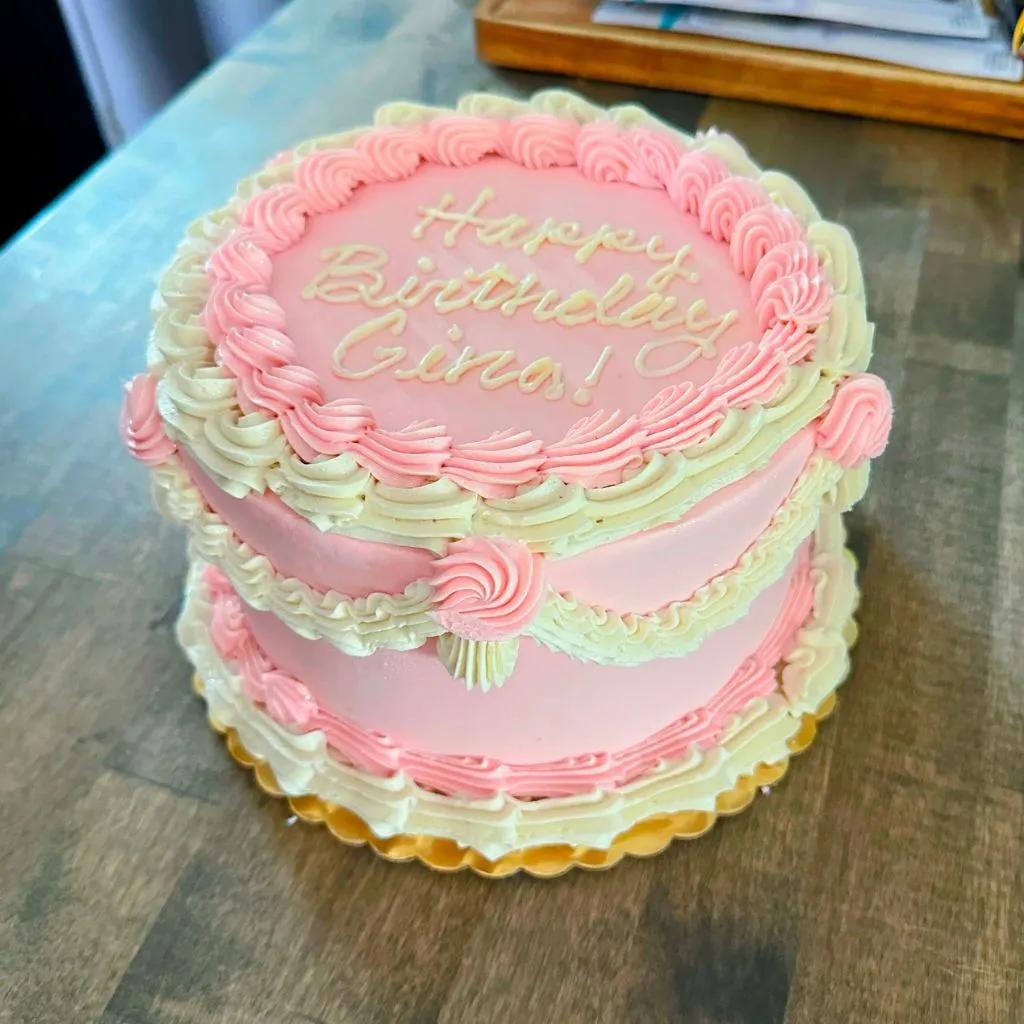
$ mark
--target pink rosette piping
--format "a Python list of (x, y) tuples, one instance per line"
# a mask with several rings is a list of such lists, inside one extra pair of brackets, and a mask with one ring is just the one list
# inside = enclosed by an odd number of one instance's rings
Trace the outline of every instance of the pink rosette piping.
[(635, 416), (624, 417), (620, 410), (609, 414), (601, 411), (579, 420), (568, 431), (564, 439), (547, 447), (543, 471), (555, 475), (567, 483), (576, 483), (586, 487), (597, 487), (620, 482), (627, 471), (642, 464), (646, 432)]
[(217, 281), (212, 285), (207, 303), (200, 317), (211, 339), (216, 343), (221, 342), (230, 329), (237, 327), (268, 327), (281, 332), (285, 327), (285, 315), (283, 309), (270, 295), (251, 291), (244, 286), (233, 282)]
[(724, 402), (709, 387), (699, 388), (690, 382), (666, 386), (641, 408), (640, 422), (647, 432), (646, 449), (664, 453), (678, 451), (697, 445), (712, 435), (725, 418)]
[(596, 122), (582, 126), (576, 140), (576, 159), (580, 172), (589, 179), (602, 183), (626, 182), (644, 187), (657, 187), (657, 183), (637, 161), (635, 152), (625, 135), (611, 124)]
[(235, 232), (212, 253), (206, 265), (206, 271), (211, 280), (229, 282), (262, 291), (269, 287), (273, 271), (273, 265), (268, 253), (256, 243), (251, 232), (242, 230)]
[(297, 364), (289, 364), (264, 370), (257, 368), (238, 378), (239, 392), (256, 407), (271, 412), (280, 417), (287, 411), (302, 403), (323, 403), (324, 393), (316, 374), (308, 368)]
[(434, 619), (447, 631), (463, 638), (479, 641), (497, 641), (511, 639), (522, 634), (534, 617), (544, 598), (545, 576), (543, 559), (518, 542), (498, 537), (473, 536), (451, 543), (446, 555), (435, 563), (429, 581), (434, 590)]
[(486, 440), (455, 444), (443, 468), (445, 477), (460, 486), (487, 499), (511, 498), (519, 487), (533, 480), (538, 474), (543, 463), (542, 442), (527, 431), (519, 432), (511, 429), (493, 434)]
[(787, 365), (793, 365), (804, 360), (813, 354), (816, 343), (815, 337), (806, 325), (794, 322), (780, 321), (771, 327), (762, 338), (760, 344), (763, 350), (777, 354)]
[(234, 591), (225, 573), (217, 567), (211, 564), (207, 564), (202, 573), (202, 580), (207, 589), (210, 600), (214, 601), (221, 597), (234, 594)]
[(267, 371), (291, 363), (295, 357), (294, 344), (288, 336), (275, 329), (267, 327), (230, 328), (215, 351), (216, 362), (240, 379), (248, 376), (255, 370)]
[(125, 384), (125, 393), (119, 423), (121, 436), (132, 457), (148, 465), (155, 465), (165, 460), (176, 451), (176, 444), (166, 435), (156, 402), (156, 379), (149, 374), (139, 373)]
[(681, 158), (672, 179), (668, 182), (666, 191), (672, 201), (679, 209), (696, 216), (700, 216), (707, 195), (717, 184), (725, 180), (729, 175), (728, 169), (722, 161), (710, 154), (698, 151), (690, 151)]
[(333, 211), (346, 203), (359, 185), (374, 181), (373, 165), (366, 154), (353, 149), (327, 150), (310, 153), (297, 165), (294, 176), (296, 184), (306, 196), (312, 212), (318, 214)]
[(819, 274), (820, 266), (816, 253), (806, 240), (792, 240), (775, 246), (761, 258), (751, 277), (751, 294), (755, 302), (760, 300), (766, 288), (777, 279), (801, 272), (813, 277)]
[(307, 401), (303, 401), (284, 411), (281, 417), (281, 425), (287, 440), (303, 460), (311, 461), (319, 455), (338, 455), (355, 443), (375, 422), (369, 407), (353, 399), (336, 399), (323, 404)]
[(382, 483), (389, 486), (404, 487), (418, 486), (441, 475), (441, 468), (451, 448), (451, 438), (445, 434), (443, 426), (429, 423), (417, 423), (399, 431), (390, 431), (376, 426), (366, 431), (351, 448), (354, 459)]
[(223, 573), (217, 570), (219, 577), (214, 584), (207, 576), (203, 576), (214, 600), (211, 613), (210, 628), (211, 637), (218, 652), (224, 657), (237, 658), (242, 656), (248, 644), (252, 642), (251, 634), (241, 601), (235, 594)]
[(755, 342), (748, 342), (727, 352), (721, 361), (710, 383), (711, 390), (718, 396), (727, 408), (746, 408), (754, 404), (764, 405), (777, 393), (787, 377), (788, 367), (778, 352), (763, 348)]
[(686, 153), (685, 148), (665, 132), (644, 128), (632, 130), (628, 137), (636, 156), (637, 161), (646, 177), (664, 188), (674, 180), (681, 162)]
[(277, 671), (270, 671), (263, 674), (264, 701), (267, 711), (273, 719), (283, 725), (296, 727), (301, 730), (307, 729), (318, 715), (319, 707), (306, 686), (289, 674)]
[(291, 247), (301, 239), (305, 231), (307, 217), (311, 211), (311, 205), (307, 194), (294, 184), (278, 184), (257, 193), (243, 207), (240, 219), (242, 225), (251, 229), (253, 240), (262, 248), (270, 252), (281, 252)]
[(548, 115), (528, 114), (514, 117), (504, 126), (504, 139), (503, 150), (510, 159), (528, 168), (539, 169), (573, 166), (576, 162), (576, 140), (581, 127), (574, 122), (561, 120)]
[(729, 177), (715, 185), (708, 191), (700, 212), (700, 226), (703, 231), (719, 242), (729, 242), (737, 223), (744, 214), (757, 207), (769, 204), (770, 200), (761, 187), (752, 180), (739, 177)]
[(490, 118), (468, 115), (452, 115), (438, 117), (426, 123), (422, 129), (425, 137), (425, 150), (433, 162), (452, 167), (463, 167), (475, 164), (488, 155), (499, 153), (502, 148), (502, 123)]
[(420, 131), (414, 128), (396, 127), (387, 127), (371, 131), (356, 139), (355, 148), (366, 156), (375, 172), (375, 177), (388, 181), (395, 181), (410, 177), (418, 168), (424, 157), (424, 140)]
[[(567, 482), (597, 487), (617, 483), (650, 451), (669, 452), (701, 443), (720, 425), (729, 406), (765, 401), (781, 386), (785, 366), (809, 357), (814, 347), (813, 329), (826, 319), (832, 294), (796, 216), (775, 207), (755, 181), (731, 176), (724, 162), (707, 152), (689, 151), (668, 133), (646, 128), (623, 131), (605, 121), (583, 126), (548, 115), (532, 114), (506, 119), (447, 114), (417, 127), (377, 128), (358, 138), (353, 149), (320, 150), (297, 162), (294, 184), (271, 186), (243, 206), (241, 227), (213, 253), (206, 268), (213, 285), (201, 319), (217, 347), (217, 361), (237, 378), (244, 411), (259, 408), (277, 415), (290, 446), (306, 461), (348, 450), (380, 481), (391, 486), (416, 486), (443, 474), (463, 488), (487, 498), (508, 498), (538, 475), (552, 474)], [(442, 426), (417, 424), (396, 432), (378, 428), (366, 406), (345, 401), (328, 403), (316, 374), (296, 363), (281, 307), (266, 293), (273, 267), (265, 248), (275, 251), (299, 241), (309, 215), (339, 208), (360, 185), (409, 177), (425, 159), (457, 167), (472, 163), (497, 152), (530, 167), (579, 165), (580, 172), (597, 181), (623, 181), (645, 187), (663, 187), (679, 208), (699, 216), (702, 229), (717, 240), (730, 242), (730, 257), (739, 272), (749, 277), (762, 331), (761, 355), (746, 345), (723, 361), (709, 386), (679, 385), (664, 389), (644, 406), (639, 416), (600, 413), (577, 422), (561, 440), (547, 446), (530, 435), (509, 430), (484, 440), (453, 444)]]
[(770, 250), (781, 244), (805, 239), (805, 232), (799, 219), (791, 213), (769, 203), (749, 210), (741, 216), (735, 225), (730, 242), (730, 254), (734, 268), (746, 278), (751, 278), (756, 268)]
[(832, 292), (827, 280), (821, 273), (810, 278), (806, 273), (797, 272), (777, 279), (767, 286), (755, 306), (755, 311), (761, 331), (766, 331), (779, 322), (792, 322), (808, 328), (816, 327), (827, 319), (832, 303)]
[(877, 457), (885, 450), (892, 425), (893, 412), (890, 394), (884, 382), (874, 374), (853, 375), (839, 386), (818, 430), (818, 448), (845, 468), (851, 468), (863, 460)]

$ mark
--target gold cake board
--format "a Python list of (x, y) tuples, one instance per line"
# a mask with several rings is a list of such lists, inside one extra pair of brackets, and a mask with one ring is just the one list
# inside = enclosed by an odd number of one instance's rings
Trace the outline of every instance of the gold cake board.
[[(396, 862), (416, 860), (437, 871), (452, 872), (468, 869), (487, 878), (507, 877), (521, 871), (538, 878), (556, 877), (575, 867), (596, 871), (612, 867), (625, 857), (649, 857), (661, 852), (674, 839), (695, 839), (711, 830), (719, 816), (733, 815), (747, 808), (761, 788), (778, 782), (785, 773), (791, 757), (806, 750), (816, 735), (818, 722), (828, 716), (837, 704), (834, 691), (812, 713), (802, 716), (799, 729), (788, 742), (789, 755), (774, 763), (758, 765), (752, 774), (741, 776), (733, 789), (718, 795), (715, 811), (689, 811), (653, 816), (620, 833), (606, 850), (565, 844), (530, 847), (492, 860), (449, 839), (420, 835), (400, 835), (385, 839), (376, 836), (363, 819), (351, 811), (312, 795), (290, 796), (282, 791), (269, 764), (247, 751), (236, 731), (208, 716), (212, 727), (223, 735), (229, 753), (241, 765), (252, 770), (258, 785), (271, 796), (285, 798), (296, 816), (309, 824), (323, 824), (339, 841), (352, 846), (368, 845), (384, 859)], [(193, 679), (196, 692), (203, 696), (205, 686), (198, 675)]]

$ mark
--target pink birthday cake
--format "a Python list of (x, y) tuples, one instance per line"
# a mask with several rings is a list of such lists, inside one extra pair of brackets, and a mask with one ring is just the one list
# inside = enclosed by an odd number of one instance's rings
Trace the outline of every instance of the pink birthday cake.
[(683, 135), (635, 107), (601, 110), (566, 92), (521, 101), (470, 95), (453, 111), (398, 103), (379, 110), (374, 126), (306, 142), (270, 161), (219, 210), (191, 225), (159, 287), (146, 371), (129, 382), (121, 425), (129, 450), (151, 468), (158, 507), (188, 530), (190, 569), (178, 632), (215, 726), (228, 733), (234, 751), (299, 810), (395, 858), (415, 856), (440, 867), (598, 866), (700, 830), (743, 803), (759, 779), (775, 779), (847, 673), (857, 589), (840, 515), (864, 494), (870, 460), (884, 449), (893, 413), (885, 384), (866, 371), (873, 344), (857, 251), (846, 229), (826, 221), (792, 178), (760, 168), (725, 134)]

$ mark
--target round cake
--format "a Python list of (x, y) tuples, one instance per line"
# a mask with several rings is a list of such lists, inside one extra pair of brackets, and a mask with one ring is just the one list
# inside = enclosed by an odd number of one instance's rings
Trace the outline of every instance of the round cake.
[(390, 857), (491, 874), (604, 866), (702, 831), (780, 776), (790, 755), (807, 744), (848, 669), (857, 585), (840, 515), (865, 493), (869, 461), (884, 449), (893, 415), (886, 386), (866, 370), (873, 346), (858, 255), (847, 230), (825, 220), (793, 179), (758, 167), (726, 134), (683, 135), (635, 106), (604, 111), (566, 92), (544, 92), (525, 102), (473, 94), (454, 111), (397, 103), (379, 110), (374, 126), (310, 141), (274, 158), (221, 209), (191, 225), (158, 289), (147, 370), (128, 383), (121, 430), (131, 453), (151, 466), (158, 508), (188, 529), (190, 569), (178, 632), (214, 724), (266, 788), (287, 796), (298, 813)]

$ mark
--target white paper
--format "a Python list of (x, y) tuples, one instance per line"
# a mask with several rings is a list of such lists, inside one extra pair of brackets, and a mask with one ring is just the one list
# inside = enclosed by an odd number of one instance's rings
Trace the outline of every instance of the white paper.
[(741, 14), (686, 6), (620, 2), (605, 0), (594, 12), (594, 22), (650, 28), (736, 40), (750, 43), (845, 55), (945, 73), (998, 80), (1017, 81), (1024, 79), (1024, 62), (1011, 54), (1009, 38), (1002, 25), (988, 18), (989, 34), (985, 39), (962, 39), (891, 32), (783, 17)]
[[(893, 31), (966, 38), (988, 38), (990, 25), (979, 0), (686, 0), (682, 6), (703, 7), (732, 12), (809, 19)], [(678, 4), (676, 0), (636, 0), (636, 2), (672, 7)]]

